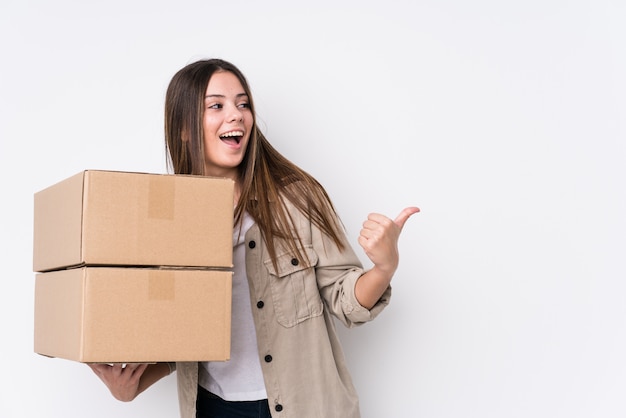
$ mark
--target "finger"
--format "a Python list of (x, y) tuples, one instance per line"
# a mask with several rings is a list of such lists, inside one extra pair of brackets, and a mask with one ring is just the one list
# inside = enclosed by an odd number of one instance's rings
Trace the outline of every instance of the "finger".
[(142, 375), (146, 368), (147, 368), (148, 364), (142, 363), (131, 363), (123, 365), (125, 366), (120, 371), (120, 376), (124, 376), (129, 379), (133, 379)]
[(144, 363), (138, 363), (140, 364), (135, 364), (133, 368), (130, 370), (134, 373), (132, 374), (137, 374), (142, 375), (145, 370), (148, 366), (148, 364)]
[(119, 375), (120, 374), (124, 373), (126, 365), (123, 363), (113, 363), (115, 364), (110, 364), (109, 367), (110, 371)]
[(367, 218), (368, 219), (364, 222), (366, 223), (375, 224), (384, 224), (392, 222), (388, 217), (382, 214), (378, 213), (370, 213)]
[(384, 228), (384, 223), (386, 219), (390, 225), (392, 221), (387, 219), (387, 218), (381, 216), (381, 218), (377, 221), (371, 219), (373, 218), (370, 218), (362, 224), (363, 228), (363, 230), (368, 230), (372, 231), (377, 230)]
[(394, 221), (401, 229), (404, 225), (407, 220), (408, 220), (410, 216), (414, 215), (416, 213), (420, 212), (420, 209), (417, 207), (408, 207), (402, 210), (402, 211)]
[(364, 239), (368, 240), (375, 237), (377, 235), (372, 229), (368, 228), (365, 228), (360, 231), (360, 237), (364, 238)]
[(365, 252), (369, 256), (370, 247), (370, 243), (369, 238), (366, 237), (362, 235), (360, 235), (357, 239), (358, 242)]
[(98, 375), (106, 371), (110, 368), (110, 366), (105, 364), (99, 363), (92, 363), (87, 365)]

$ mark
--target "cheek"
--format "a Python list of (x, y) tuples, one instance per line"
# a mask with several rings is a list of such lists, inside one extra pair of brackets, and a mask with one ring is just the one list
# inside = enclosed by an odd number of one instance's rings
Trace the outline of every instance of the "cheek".
[(205, 135), (206, 136), (214, 136), (218, 130), (219, 129), (220, 123), (216, 118), (206, 117), (205, 117), (203, 121), (203, 127)]
[(246, 129), (246, 131), (250, 132), (252, 130), (253, 122), (253, 118), (251, 114), (249, 114), (244, 117), (244, 125)]

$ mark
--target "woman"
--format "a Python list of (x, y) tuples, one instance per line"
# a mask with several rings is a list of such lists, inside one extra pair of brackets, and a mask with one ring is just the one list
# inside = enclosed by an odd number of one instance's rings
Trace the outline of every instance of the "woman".
[(333, 206), (323, 187), (313, 178), (285, 158), (272, 147), (257, 126), (250, 88), (243, 74), (231, 63), (216, 58), (188, 64), (174, 76), (167, 90), (165, 108), (165, 135), (170, 167), (175, 173), (232, 178), (235, 182), (235, 207), (233, 255), (234, 261), (231, 358), (228, 362), (122, 365), (90, 365), (118, 400), (130, 401), (156, 381), (176, 370), (182, 418), (206, 417), (359, 418), (358, 398), (352, 383), (334, 326), (333, 316), (349, 327), (371, 321), (388, 304), (391, 292), (390, 282), (398, 264), (397, 240), (405, 221), (420, 209), (413, 207), (405, 208), (394, 221), (380, 214), (370, 214), (364, 223), (358, 241), (374, 265), (366, 272), (349, 244)]

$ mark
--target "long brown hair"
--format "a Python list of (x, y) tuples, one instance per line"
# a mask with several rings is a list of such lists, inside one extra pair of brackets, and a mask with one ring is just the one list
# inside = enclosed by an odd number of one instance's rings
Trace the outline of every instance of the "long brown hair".
[(338, 218), (334, 207), (322, 184), (279, 153), (268, 141), (258, 127), (250, 88), (246, 79), (239, 69), (229, 62), (219, 59), (208, 59), (189, 64), (175, 74), (167, 89), (165, 103), (165, 140), (168, 157), (168, 168), (176, 174), (204, 175), (204, 140), (203, 131), (204, 95), (211, 76), (216, 72), (225, 71), (234, 74), (239, 80), (248, 97), (253, 120), (252, 131), (245, 155), (238, 168), (241, 185), (241, 192), (235, 211), (235, 224), (241, 221), (245, 212), (250, 214), (260, 229), (275, 267), (277, 258), (275, 239), (284, 240), (288, 248), (295, 253), (301, 262), (309, 264), (299, 235), (285, 204), (285, 198), (309, 218), (313, 224), (332, 239), (340, 249), (344, 249)]

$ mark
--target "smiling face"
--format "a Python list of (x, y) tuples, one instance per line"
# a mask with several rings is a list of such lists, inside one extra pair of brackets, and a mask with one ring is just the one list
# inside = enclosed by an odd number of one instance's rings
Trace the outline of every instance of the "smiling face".
[(203, 129), (205, 152), (205, 175), (230, 178), (236, 181), (238, 180), (238, 172), (237, 168), (243, 160), (250, 136), (253, 124), (253, 117), (249, 103), (249, 99), (239, 79), (232, 72), (220, 71), (212, 75), (208, 84), (205, 96), (203, 122)]

